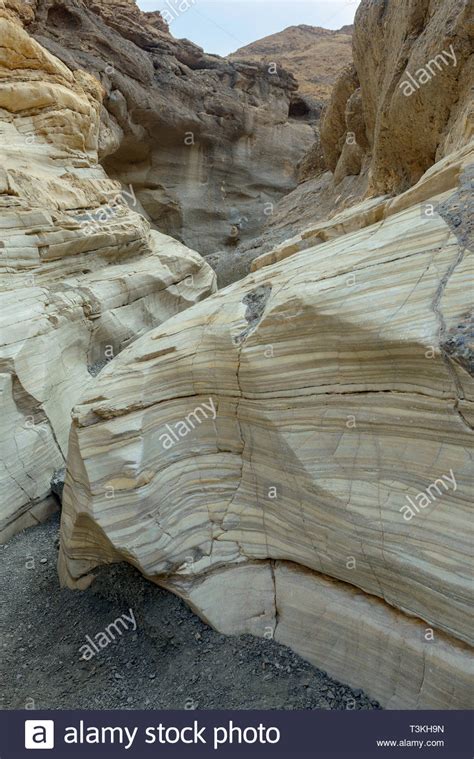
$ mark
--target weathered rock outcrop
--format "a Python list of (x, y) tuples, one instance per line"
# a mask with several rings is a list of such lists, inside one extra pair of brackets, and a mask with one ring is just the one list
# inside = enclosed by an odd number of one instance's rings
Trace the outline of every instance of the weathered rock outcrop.
[(78, 0), (35, 0), (34, 19), (27, 25), (30, 32), (73, 71), (79, 68), (90, 72), (100, 80), (105, 91), (104, 106), (101, 113), (100, 159), (110, 176), (133, 186), (139, 203), (155, 226), (204, 254), (225, 249), (233, 251), (238, 242), (256, 236), (265, 220), (267, 204), (276, 202), (297, 185), (298, 164), (312, 144), (314, 133), (313, 127), (297, 114), (289, 116), (292, 97), (297, 87), (295, 79), (282, 70), (270, 73), (264, 65), (237, 63), (207, 54), (188, 40), (174, 40), (156, 14), (141, 13), (133, 1), (98, 0), (88, 3)]
[(328, 169), (332, 171), (337, 185), (345, 176), (369, 173), (369, 194), (400, 193), (416, 183), (431, 165), (468, 142), (472, 134), (473, 103), (470, 95), (474, 81), (474, 57), (472, 51), (472, 22), (474, 7), (472, 0), (448, 0), (444, 3), (416, 0), (401, 11), (399, 5), (366, 0), (359, 6), (353, 38), (354, 66), (343, 71), (336, 85), (321, 128), (322, 145)]
[(0, 295), (0, 367), (2, 432), (1, 453), (0, 535), (1, 539), (48, 513), (55, 504), (47, 500), (54, 471), (64, 466), (70, 422), (70, 409), (101, 368), (135, 338), (212, 292), (215, 287), (213, 272), (200, 256), (176, 241), (150, 229), (148, 222), (132, 208), (136, 203), (133, 188), (124, 188), (108, 178), (97, 160), (101, 90), (99, 83), (83, 71), (72, 72), (31, 38), (18, 22), (14, 4), (0, 2)]
[(179, 315), (131, 345), (102, 374), (74, 411), (63, 511), (60, 575), (70, 586), (87, 586), (97, 565), (126, 559), (152, 580), (183, 596), (199, 614), (222, 631), (273, 635), (333, 675), (364, 689), (391, 708), (460, 708), (469, 704), (468, 667), (472, 634), (470, 623), (470, 455), (474, 418), (474, 387), (470, 330), (472, 281), (472, 153), (466, 151), (428, 173), (418, 187), (379, 210), (371, 200), (337, 227), (327, 229), (327, 241), (266, 267)]
[(354, 65), (345, 67), (335, 85), (321, 122), (320, 139), (302, 164), (302, 184), (282, 199), (268, 216), (266, 229), (258, 239), (241, 244), (232, 257), (225, 255), (208, 259), (217, 270), (220, 283), (224, 285), (246, 274), (253, 259), (260, 254), (269, 252), (279, 243), (302, 232), (310, 225), (322, 221), (368, 198), (399, 194), (417, 183), (425, 172), (438, 161), (466, 145), (473, 136), (474, 116), (474, 57), (472, 50), (474, 0), (412, 0), (406, 4), (363, 0), (357, 11), (353, 39)]
[[(426, 212), (434, 214), (437, 205), (433, 205), (433, 198), (455, 186), (461, 174), (467, 176), (466, 172), (473, 160), (473, 143), (471, 142), (462, 149), (448, 156), (431, 167), (416, 185), (409, 190), (394, 198), (389, 196), (379, 196), (347, 208), (328, 219), (307, 227), (300, 233), (276, 246), (268, 252), (252, 260), (251, 269), (255, 270), (283, 259), (297, 252), (372, 225), (416, 203), (425, 203)], [(464, 193), (468, 193), (468, 186), (465, 181)], [(472, 247), (472, 240), (465, 243)]]
[(435, 0), (413, 0), (401, 11), (398, 3), (367, 0), (358, 7), (353, 40), (354, 61), (360, 83), (362, 104), (370, 156), (370, 190), (374, 193), (398, 193), (415, 184), (431, 165), (466, 143), (472, 136), (474, 108), (471, 91), (474, 81), (474, 56), (472, 46), (474, 27), (474, 0), (446, 0), (440, 3)]

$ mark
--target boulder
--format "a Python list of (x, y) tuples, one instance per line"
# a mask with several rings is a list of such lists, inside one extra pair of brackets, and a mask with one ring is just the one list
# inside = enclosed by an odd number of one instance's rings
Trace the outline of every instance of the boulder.
[[(59, 569), (63, 584), (86, 588), (98, 565), (127, 560), (151, 580), (183, 596), (201, 616), (223, 632), (273, 635), (331, 674), (364, 689), (390, 708), (466, 708), (468, 701), (466, 670), (472, 637), (470, 618), (471, 474), (474, 387), (470, 330), (473, 265), (470, 237), (472, 233), (472, 151), (445, 160), (393, 209), (375, 213), (372, 200), (326, 240), (258, 270), (177, 316), (133, 343), (106, 367), (73, 411), (62, 521)], [(426, 202), (427, 187), (442, 189)]]

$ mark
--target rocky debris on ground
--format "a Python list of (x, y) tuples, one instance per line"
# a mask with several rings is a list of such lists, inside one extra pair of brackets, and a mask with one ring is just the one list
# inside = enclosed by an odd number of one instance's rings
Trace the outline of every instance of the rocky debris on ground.
[[(4, 684), (0, 697), (1, 709), (179, 709), (325, 709), (352, 710), (381, 708), (362, 692), (337, 682), (286, 648), (273, 641), (245, 636), (229, 637), (218, 633), (205, 624), (177, 597), (144, 580), (138, 572), (128, 565), (111, 566), (100, 571), (92, 592), (85, 594), (59, 588), (56, 573), (58, 523), (54, 516), (52, 521), (18, 534), (0, 549), (0, 582), (3, 592), (0, 619), (2, 654), (0, 658), (0, 678)], [(90, 660), (81, 660), (81, 647), (89, 637), (103, 630), (131, 607), (138, 629), (125, 631)]]

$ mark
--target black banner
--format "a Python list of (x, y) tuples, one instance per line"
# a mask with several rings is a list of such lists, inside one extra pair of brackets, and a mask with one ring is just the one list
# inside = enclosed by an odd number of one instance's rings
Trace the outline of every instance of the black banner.
[(274, 759), (290, 759), (295, 756), (316, 759), (378, 759), (382, 757), (430, 757), (444, 759), (473, 759), (472, 714), (466, 711), (272, 711), (150, 711), (0, 711), (0, 759), (31, 759), (31, 751), (40, 749), (48, 752), (45, 756), (60, 759), (119, 759), (123, 757), (167, 757), (171, 759), (212, 757), (228, 759), (266, 757)]

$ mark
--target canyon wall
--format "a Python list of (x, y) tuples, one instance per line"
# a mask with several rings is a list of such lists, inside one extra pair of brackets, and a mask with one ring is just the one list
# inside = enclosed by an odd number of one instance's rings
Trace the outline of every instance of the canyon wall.
[(126, 185), (132, 184), (141, 207), (156, 228), (180, 240), (205, 255), (221, 250), (233, 251), (239, 242), (255, 237), (268, 215), (268, 208), (297, 185), (298, 164), (314, 141), (314, 130), (310, 123), (297, 115), (289, 117), (291, 101), (297, 88), (295, 78), (280, 68), (272, 73), (263, 65), (232, 62), (203, 52), (200, 48), (187, 40), (174, 40), (159, 15), (142, 13), (133, 1), (98, 0), (90, 4), (77, 0), (35, 0), (28, 29), (40, 43), (63, 61), (72, 71), (83, 69), (93, 74), (102, 84), (105, 94), (101, 112), (100, 159), (108, 174)]
[[(410, 0), (401, 13), (398, 3), (365, 2), (358, 7), (353, 43), (354, 63), (360, 87), (346, 102), (346, 132), (354, 131), (359, 148), (369, 156), (369, 189), (372, 194), (399, 193), (416, 183), (431, 165), (466, 143), (472, 135), (474, 63), (472, 44), (474, 28), (474, 3), (470, 0), (450, 0), (440, 3), (435, 0)], [(346, 139), (335, 170), (342, 177), (353, 172), (338, 165), (350, 161), (350, 147)]]
[[(289, 114), (296, 84), (290, 75), (207, 55), (190, 42), (173, 40), (160, 14), (141, 14), (132, 0), (80, 2), (0, 0), (0, 153), (0, 298), (3, 342), (0, 351), (3, 419), (1, 537), (45, 517), (54, 506), (48, 494), (60, 488), (66, 458), (59, 568), (62, 583), (85, 590), (99, 565), (127, 561), (152, 581), (183, 597), (198, 614), (223, 633), (274, 637), (335, 677), (365, 690), (387, 708), (468, 708), (470, 699), (469, 668), (473, 640), (469, 619), (472, 532), (470, 467), (474, 418), (472, 327), (474, 145), (472, 139), (472, 60), (465, 42), (472, 2), (412, 0), (401, 9), (396, 0), (362, 0), (356, 19), (353, 66), (343, 71), (326, 114), (312, 176), (283, 199), (263, 240), (250, 239), (275, 200), (295, 184), (298, 162), (314, 138), (311, 124)], [(452, 44), (456, 63), (441, 65), (408, 97), (402, 84)], [(235, 278), (253, 266), (250, 275), (218, 292), (212, 268), (182, 241), (192, 243)], [(320, 158), (331, 171), (319, 173)]]
[(215, 290), (215, 275), (201, 257), (178, 242), (150, 228), (148, 222), (134, 210), (137, 201), (132, 190), (108, 179), (97, 158), (102, 93), (99, 82), (82, 70), (73, 72), (28, 35), (14, 10), (28, 8), (0, 2), (0, 278), (0, 369), (2, 417), (0, 535), (2, 539), (48, 515), (57, 505), (50, 497), (52, 480), (65, 465), (71, 408), (102, 367), (137, 337)]
[(301, 165), (301, 182), (296, 189), (284, 197), (268, 216), (266, 228), (257, 239), (242, 243), (232, 257), (225, 255), (210, 261), (217, 271), (220, 283), (225, 285), (246, 274), (254, 258), (301, 232), (316, 221), (323, 221), (367, 198), (396, 195), (414, 185), (433, 164), (469, 142), (473, 135), (474, 113), (474, 56), (472, 51), (474, 0), (410, 0), (401, 7), (399, 3), (370, 0), (361, 3), (357, 10), (353, 35), (353, 65), (346, 65), (335, 84), (330, 101), (322, 117), (319, 138)]
[[(412, 0), (402, 13), (398, 3), (363, 0), (355, 22), (355, 69), (346, 69), (326, 115), (328, 128), (322, 144), (333, 172), (318, 177), (318, 193), (305, 192), (306, 181), (281, 204), (292, 211), (266, 251), (254, 245), (253, 272), (138, 339), (107, 366), (73, 411), (62, 521), (59, 571), (63, 584), (87, 588), (98, 565), (126, 560), (150, 579), (180, 595), (207, 621), (226, 634), (250, 633), (282, 641), (336, 678), (362, 688), (388, 708), (468, 708), (470, 699), (468, 674), (473, 642), (470, 624), (472, 457), (474, 410), (472, 331), (474, 146), (467, 83), (472, 75), (462, 28), (468, 4), (452, 1), (442, 14), (439, 4)], [(448, 67), (423, 86), (437, 88), (434, 120), (429, 89), (407, 97), (397, 89), (407, 68), (452, 40), (457, 49), (455, 75)], [(431, 125), (432, 131), (414, 155), (407, 146)], [(356, 133), (357, 154), (346, 149), (348, 131)], [(396, 116), (407, 121), (398, 135)]]

